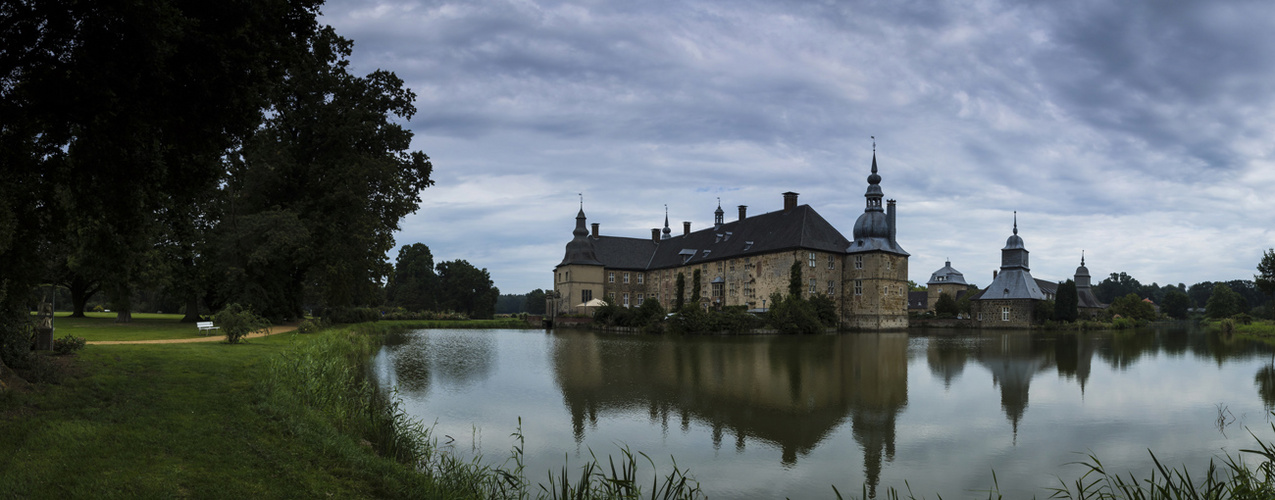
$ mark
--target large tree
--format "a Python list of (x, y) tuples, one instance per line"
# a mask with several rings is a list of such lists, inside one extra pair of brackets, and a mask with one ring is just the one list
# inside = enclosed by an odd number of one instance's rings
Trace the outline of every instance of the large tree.
[(1255, 286), (1268, 296), (1272, 311), (1271, 317), (1275, 319), (1275, 249), (1268, 249), (1264, 253), (1262, 258), (1257, 267), (1259, 274), (1255, 275)]
[(1171, 318), (1178, 319), (1184, 319), (1188, 317), (1190, 306), (1190, 299), (1186, 294), (1179, 289), (1172, 289), (1166, 293), (1161, 305), (1161, 311)]
[(493, 317), (499, 291), (494, 285), (487, 270), (476, 268), (463, 259), (439, 263), (436, 267), (438, 278), (438, 296), (440, 308), (463, 313), (471, 318), (482, 319)]
[(422, 243), (402, 246), (397, 257), (394, 270), (387, 287), (387, 298), (392, 304), (409, 310), (418, 311), (434, 310), (437, 306), (438, 279), (432, 254), (427, 246)]
[(1138, 294), (1143, 298), (1151, 298), (1145, 295), (1144, 287), (1134, 278), (1123, 272), (1118, 273), (1111, 273), (1109, 277), (1103, 280), (1092, 288), (1097, 299), (1104, 303), (1114, 303), (1115, 300), (1131, 293)]
[(539, 288), (532, 291), (527, 294), (524, 303), (523, 310), (530, 314), (545, 314), (546, 308), (546, 294), (544, 290)]
[(1206, 304), (1205, 309), (1206, 314), (1209, 318), (1218, 319), (1229, 317), (1242, 312), (1247, 312), (1247, 305), (1243, 297), (1238, 294), (1225, 284), (1218, 283), (1214, 287), (1213, 292)]
[(1057, 321), (1062, 322), (1075, 322), (1079, 316), (1078, 307), (1078, 294), (1075, 282), (1069, 279), (1060, 283), (1056, 291), (1056, 295), (1054, 316)]
[[(300, 55), (272, 100), (269, 117), (261, 128), (228, 161), (230, 171), (225, 183), (228, 199), (227, 214), (219, 228), (222, 238), (234, 243), (222, 245), (222, 262), (233, 279), (225, 300), (255, 305), (254, 309), (272, 316), (295, 316), (301, 313), (302, 289), (312, 291), (311, 299), (328, 308), (375, 304), (380, 300), (381, 281), (392, 270), (383, 257), (394, 245), (393, 235), (403, 217), (417, 210), (422, 190), (431, 185), (432, 166), (425, 153), (409, 151), (412, 133), (396, 122), (414, 116), (414, 96), (392, 72), (376, 71), (363, 78), (352, 75), (347, 71), (352, 43), (325, 27), (316, 34), (308, 51)], [(262, 231), (277, 222), (285, 227), (287, 241), (265, 241)], [(254, 289), (274, 288), (266, 303), (258, 303)]]

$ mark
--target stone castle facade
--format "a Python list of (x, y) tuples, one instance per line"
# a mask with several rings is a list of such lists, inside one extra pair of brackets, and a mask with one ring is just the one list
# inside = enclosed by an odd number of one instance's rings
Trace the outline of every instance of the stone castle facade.
[(717, 206), (714, 227), (693, 232), (686, 221), (681, 235), (673, 235), (666, 216), (664, 230), (652, 229), (650, 239), (600, 235), (600, 224), (593, 224), (590, 232), (582, 206), (577, 216), (573, 239), (567, 244), (564, 259), (554, 269), (554, 289), (561, 298), (555, 307), (560, 314), (586, 314), (591, 300), (604, 299), (623, 307), (637, 307), (648, 300), (657, 300), (667, 310), (675, 304), (677, 275), (684, 275), (686, 294), (692, 293), (694, 271), (700, 271), (701, 296), (686, 298), (686, 302), (708, 308), (743, 306), (751, 309), (767, 309), (771, 293), (787, 294), (793, 262), (801, 263), (803, 296), (826, 295), (836, 303), (843, 328), (871, 330), (903, 329), (907, 327), (908, 253), (897, 244), (895, 201), (884, 202), (875, 153), (865, 195), (866, 207), (855, 223), (852, 240), (847, 238), (808, 205), (798, 205), (798, 193), (783, 193), (783, 209), (749, 217), (745, 206), (739, 206), (739, 219), (726, 223), (721, 205)]

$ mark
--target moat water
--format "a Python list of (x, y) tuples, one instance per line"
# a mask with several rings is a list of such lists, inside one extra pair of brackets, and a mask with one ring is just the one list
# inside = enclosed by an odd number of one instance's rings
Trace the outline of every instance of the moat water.
[[(1112, 333), (1046, 333), (1021, 331), (915, 330), (907, 333), (804, 336), (687, 337), (601, 334), (587, 331), (487, 330), (418, 330), (394, 337), (376, 356), (373, 367), (384, 387), (396, 387), (409, 413), (431, 425), (440, 445), (465, 458), (479, 455), (496, 466), (508, 458), (521, 417), (527, 477), (534, 485), (565, 466), (574, 473), (591, 455), (620, 457), (619, 446), (647, 454), (666, 471), (672, 460), (696, 478), (710, 498), (834, 498), (833, 485), (847, 496), (858, 496), (865, 485), (880, 498), (891, 487), (932, 498), (985, 497), (995, 478), (1005, 498), (1047, 497), (1060, 478), (1070, 482), (1086, 470), (1075, 463), (1092, 453), (1110, 470), (1146, 475), (1153, 467), (1149, 450), (1167, 466), (1185, 466), (1202, 475), (1209, 461), (1256, 445), (1250, 431), (1263, 440), (1275, 439), (1269, 411), (1275, 406), (1275, 351), (1266, 345), (1183, 327)], [(642, 474), (649, 482), (651, 467), (643, 462)]]

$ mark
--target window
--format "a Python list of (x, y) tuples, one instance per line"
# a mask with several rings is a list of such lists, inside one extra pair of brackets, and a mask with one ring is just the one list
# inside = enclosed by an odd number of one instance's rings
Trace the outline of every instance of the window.
[(623, 307), (628, 308), (629, 306), (629, 293), (624, 293), (623, 296), (623, 304), (622, 302)]
[(615, 292), (611, 292), (607, 293), (608, 301), (614, 304), (616, 296)]
[(827, 295), (831, 297), (835, 295), (835, 288), (834, 281), (830, 280), (827, 283)]
[(626, 272), (624, 273), (623, 274), (623, 283), (627, 285), (630, 281), (630, 273)]
[(615, 273), (613, 272), (609, 272), (608, 275), (608, 282), (611, 283), (615, 283)]
[(809, 252), (808, 257), (808, 266), (814, 268), (812, 267), (816, 267), (816, 254), (813, 252)]
[(885, 266), (887, 270), (893, 269), (892, 268), (892, 263), (891, 259), (887, 258), (885, 260)]
[(862, 291), (863, 287), (862, 284), (862, 280), (855, 280), (854, 290), (854, 294), (857, 295), (862, 295)]
[(1010, 319), (1010, 308), (1008, 307), (1002, 307), (1002, 321), (1008, 322)]
[(644, 274), (642, 273), (637, 273), (636, 277), (637, 281), (637, 284), (641, 285), (644, 284)]
[(731, 260), (729, 266), (729, 270), (733, 272), (734, 271), (735, 271), (736, 262), (735, 260)]
[(587, 290), (582, 290), (582, 302), (588, 303), (591, 299), (592, 301), (592, 290), (589, 290), (585, 289)]
[(854, 265), (855, 269), (863, 269), (863, 256), (861, 255), (856, 255), (854, 259)]
[(644, 300), (644, 294), (640, 293), (638, 294), (637, 295), (637, 300), (636, 304), (637, 306), (641, 306), (643, 304)]
[(809, 293), (813, 294), (816, 293), (816, 279), (812, 278), (809, 281)]
[(828, 255), (827, 258), (828, 263), (828, 267), (827, 268), (831, 270), (836, 268), (835, 267), (835, 257), (832, 255)]

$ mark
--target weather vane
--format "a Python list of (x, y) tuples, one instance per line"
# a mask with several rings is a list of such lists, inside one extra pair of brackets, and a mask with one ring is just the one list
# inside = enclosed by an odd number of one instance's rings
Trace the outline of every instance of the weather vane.
[(580, 205), (582, 211), (583, 203), (583, 197), (582, 193), (578, 193), (578, 195), (580, 198)]
[(872, 140), (873, 151), (875, 154), (875, 136), (870, 136), (870, 137)]

